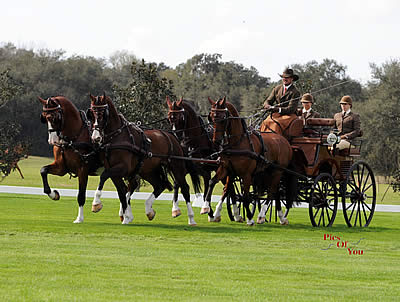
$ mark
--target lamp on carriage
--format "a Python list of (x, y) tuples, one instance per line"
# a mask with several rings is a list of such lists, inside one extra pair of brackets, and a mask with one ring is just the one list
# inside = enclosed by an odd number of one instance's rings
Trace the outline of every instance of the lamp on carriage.
[(333, 144), (338, 144), (340, 141), (341, 140), (340, 135), (338, 135), (334, 133), (330, 133), (327, 137), (327, 143), (331, 146), (335, 145)]

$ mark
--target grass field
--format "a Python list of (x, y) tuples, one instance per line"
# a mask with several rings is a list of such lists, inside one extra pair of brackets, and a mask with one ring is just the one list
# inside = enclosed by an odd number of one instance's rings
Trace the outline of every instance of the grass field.
[[(347, 301), (397, 301), (400, 294), (399, 284), (400, 272), (399, 213), (376, 213), (370, 227), (363, 229), (346, 227), (340, 211), (334, 226), (328, 229), (310, 227), (306, 209), (295, 209), (290, 213), (290, 226), (281, 226), (275, 223), (250, 227), (228, 221), (225, 210), (222, 223), (210, 224), (205, 216), (196, 215), (197, 227), (188, 227), (185, 209), (181, 217), (174, 219), (170, 217), (171, 206), (166, 202), (156, 202), (154, 207), (158, 214), (153, 222), (148, 221), (144, 214), (143, 200), (132, 205), (135, 219), (131, 225), (120, 225), (117, 200), (104, 200), (104, 208), (99, 214), (90, 213), (90, 205), (85, 206), (85, 223), (77, 225), (72, 223), (78, 211), (75, 198), (62, 197), (60, 201), (52, 201), (46, 196), (0, 194), (0, 295), (2, 301), (229, 301), (324, 301), (328, 300)], [(361, 254), (350, 254), (344, 245)], [(333, 240), (324, 240), (324, 234), (330, 234)]]
[[(198, 215), (199, 209), (195, 208), (197, 227), (188, 227), (185, 207), (182, 203), (182, 216), (172, 220), (170, 203), (160, 201), (153, 204), (157, 214), (154, 221), (146, 221), (143, 201), (135, 201), (132, 206), (135, 219), (130, 225), (121, 225), (118, 217), (119, 201), (105, 198), (103, 211), (95, 214), (90, 212), (90, 201), (85, 207), (85, 222), (81, 224), (72, 224), (77, 214), (77, 203), (74, 197), (63, 197), (58, 201), (52, 201), (46, 196), (0, 194), (0, 301), (238, 301), (398, 301), (400, 294), (399, 282), (400, 278), (400, 213), (386, 213), (376, 212), (370, 226), (366, 228), (347, 228), (340, 210), (332, 228), (313, 228), (310, 224), (307, 210), (298, 208), (291, 211), (289, 226), (281, 226), (275, 223), (249, 227), (228, 221), (225, 208), (222, 222), (218, 224), (207, 223), (207, 217)], [(20, 184), (26, 186), (41, 186), (39, 171), (26, 161), (20, 162), (28, 184)], [(57, 177), (63, 181), (53, 187), (64, 185), (76, 189), (76, 180)], [(15, 172), (0, 185), (17, 185), (11, 177), (18, 176)], [(41, 167), (43, 159), (33, 158)], [(49, 180), (56, 185), (57, 176)], [(94, 183), (94, 189), (98, 179), (93, 177)]]

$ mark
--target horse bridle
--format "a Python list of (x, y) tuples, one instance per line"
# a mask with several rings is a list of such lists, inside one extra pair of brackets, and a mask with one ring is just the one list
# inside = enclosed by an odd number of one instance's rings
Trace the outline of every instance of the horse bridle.
[[(41, 116), (41, 121), (42, 123), (46, 123), (46, 119), (47, 120), (43, 114), (43, 113), (47, 114), (48, 113), (51, 115), (56, 114), (58, 118), (60, 121), (60, 129), (56, 129), (54, 128), (48, 129), (48, 133), (55, 132), (56, 132), (59, 138), (64, 127), (64, 120), (62, 107), (56, 102), (52, 99), (48, 98), (45, 106), (44, 105), (43, 108), (43, 112)], [(51, 101), (58, 105), (55, 107), (46, 108), (46, 106), (49, 106)], [(53, 118), (53, 122), (57, 119)]]
[(98, 123), (93, 123), (93, 129), (99, 131), (104, 138), (104, 130), (106, 127), (107, 126), (109, 113), (108, 104), (104, 104), (100, 105), (91, 104), (90, 110), (97, 115), (96, 120), (101, 112), (103, 116), (103, 124), (101, 128)]
[[(183, 128), (184, 129), (174, 130), (174, 132), (182, 131), (181, 132), (183, 133), (183, 137), (185, 136), (184, 133), (185, 128), (186, 130), (187, 125), (187, 121), (186, 114), (187, 114), (184, 108), (177, 110), (169, 109), (168, 116), (168, 120), (171, 125), (176, 122), (172, 120), (170, 114), (173, 113), (177, 114), (177, 116), (181, 117), (184, 123)], [(177, 122), (178, 120), (179, 122), (180, 118), (176, 118)]]
[[(210, 123), (217, 123), (223, 121), (224, 121), (224, 128), (225, 129), (221, 130), (214, 129), (215, 133), (222, 132), (223, 132), (223, 135), (218, 140), (214, 142), (217, 145), (221, 146), (221, 142), (223, 142), (227, 137), (227, 131), (229, 130), (230, 124), (230, 113), (228, 109), (226, 108), (211, 108), (211, 111), (208, 118)], [(219, 117), (219, 113), (223, 113), (223, 117)]]

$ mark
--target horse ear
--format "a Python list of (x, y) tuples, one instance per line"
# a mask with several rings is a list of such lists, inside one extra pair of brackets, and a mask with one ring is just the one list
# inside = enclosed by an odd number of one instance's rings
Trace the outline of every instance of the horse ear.
[(89, 92), (89, 96), (92, 102), (95, 102), (96, 100), (96, 98), (90, 93)]
[(166, 96), (166, 102), (169, 108), (172, 109), (172, 103), (169, 98), (170, 97)]
[(176, 105), (179, 107), (181, 107), (181, 105), (183, 101), (183, 97), (181, 97), (179, 101), (177, 101)]
[(45, 105), (47, 101), (38, 96), (39, 101), (44, 105)]
[(208, 98), (208, 99), (211, 105), (213, 106), (217, 103), (209, 97)]
[(220, 104), (221, 106), (225, 106), (226, 104), (226, 96), (224, 96), (222, 100), (221, 99)]
[(105, 101), (106, 99), (106, 94), (104, 90), (103, 92), (103, 97)]

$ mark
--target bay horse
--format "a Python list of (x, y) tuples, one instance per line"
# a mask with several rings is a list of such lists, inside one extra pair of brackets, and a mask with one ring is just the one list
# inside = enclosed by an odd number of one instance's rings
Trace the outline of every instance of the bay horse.
[[(269, 198), (275, 199), (279, 201), (279, 186), (283, 171), (281, 168), (286, 168), (290, 164), (292, 157), (292, 150), (290, 144), (283, 136), (272, 133), (259, 133), (255, 131), (248, 131), (245, 121), (239, 117), (238, 112), (234, 106), (224, 98), (217, 101), (208, 98), (211, 105), (210, 118), (213, 123), (214, 131), (213, 142), (221, 146), (221, 163), (210, 183), (210, 187), (207, 193), (206, 200), (210, 200), (213, 189), (217, 182), (227, 177), (232, 180), (235, 175), (242, 180), (243, 188), (243, 203), (246, 209), (247, 215), (247, 225), (254, 225), (253, 218), (249, 207), (250, 201), (248, 196), (251, 184), (258, 194), (263, 195), (266, 190)], [(268, 205), (264, 203), (258, 216), (257, 223), (265, 223), (265, 213)], [(278, 215), (280, 219), (281, 224), (288, 224), (288, 220), (283, 214), (279, 202), (277, 202)], [(222, 208), (222, 202), (220, 201), (216, 208), (215, 216), (220, 216), (220, 212)], [(288, 207), (290, 207), (290, 201), (288, 201)]]
[[(41, 122), (48, 125), (48, 143), (53, 146), (54, 163), (41, 167), (40, 173), (43, 181), (44, 193), (54, 200), (60, 200), (60, 193), (56, 190), (51, 190), (48, 181), (48, 174), (62, 176), (68, 173), (72, 176), (78, 177), (79, 187), (77, 199), (79, 208), (77, 217), (73, 223), (82, 223), (84, 220), (83, 207), (86, 200), (86, 190), (89, 175), (97, 175), (96, 172), (102, 165), (93, 147), (90, 137), (89, 128), (85, 114), (79, 111), (71, 101), (62, 96), (55, 96), (45, 100), (39, 97), (39, 101), (43, 104), (43, 110), (40, 117)], [(125, 197), (124, 192), (119, 192), (120, 201), (126, 206)], [(98, 212), (103, 208), (93, 203), (91, 211)], [(112, 180), (119, 185), (124, 185), (122, 178)]]
[[(212, 133), (210, 134), (206, 129), (206, 127), (201, 117), (196, 112), (190, 103), (182, 99), (175, 101), (171, 101), (167, 95), (166, 102), (168, 106), (168, 119), (173, 131), (181, 142), (181, 145), (187, 156), (194, 158), (211, 159), (212, 154), (217, 151), (212, 142)], [(209, 219), (213, 219), (213, 211), (210, 203), (204, 199), (208, 190), (210, 179), (211, 181), (211, 172), (217, 170), (217, 165), (215, 164), (203, 162), (193, 162), (197, 167), (199, 172), (203, 178), (204, 190), (202, 206), (200, 214), (209, 214)]]
[[(160, 130), (143, 130), (134, 124), (129, 122), (121, 115), (117, 111), (110, 97), (105, 95), (99, 96), (90, 95), (91, 103), (91, 112), (90, 117), (93, 122), (93, 128), (92, 141), (101, 146), (105, 169), (100, 178), (100, 182), (96, 194), (99, 203), (104, 182), (110, 177), (124, 177), (129, 183), (129, 191), (127, 195), (128, 204), (131, 195), (138, 186), (137, 175), (152, 185), (153, 191), (145, 202), (145, 212), (149, 220), (153, 219), (156, 213), (152, 207), (154, 200), (166, 189), (172, 190), (172, 186), (168, 179), (168, 175), (172, 176), (176, 190), (180, 188), (187, 205), (188, 217), (188, 225), (196, 225), (194, 214), (190, 201), (189, 187), (185, 178), (188, 169), (196, 192), (199, 192), (200, 184), (200, 179), (191, 162), (182, 160), (184, 154), (179, 142), (173, 134)], [(180, 210), (175, 199), (179, 196), (174, 194), (172, 217), (180, 216)]]

